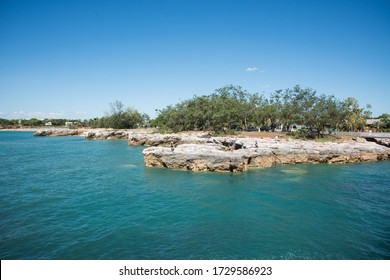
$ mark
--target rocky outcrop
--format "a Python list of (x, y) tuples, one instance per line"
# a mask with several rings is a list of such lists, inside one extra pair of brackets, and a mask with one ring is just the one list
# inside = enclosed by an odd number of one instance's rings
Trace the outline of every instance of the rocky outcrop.
[(154, 134), (151, 134), (156, 132), (156, 128), (138, 128), (134, 129), (121, 130), (109, 129), (93, 129), (85, 130), (84, 134), (82, 135), (84, 136), (86, 140), (102, 140), (123, 139), (130, 139), (131, 134), (132, 135), (152, 135)]
[(84, 133), (85, 140), (103, 140), (122, 139), (128, 139), (129, 133), (128, 131), (122, 130), (92, 130)]
[(205, 144), (208, 140), (207, 135), (200, 135), (178, 134), (168, 134), (150, 133), (152, 134), (134, 132), (129, 134), (129, 138), (128, 140), (129, 146), (170, 146), (172, 145), (176, 146), (182, 144)]
[(244, 172), (249, 168), (260, 168), (269, 167), (275, 164), (291, 164), (344, 163), (367, 162), (390, 159), (390, 149), (370, 142), (361, 142), (351, 141), (344, 143), (325, 142), (321, 143), (309, 141), (295, 140), (264, 139), (246, 138), (229, 138), (218, 137), (199, 140), (203, 143), (194, 144), (194, 143), (179, 144), (175, 147), (152, 147), (146, 148), (143, 152), (146, 166), (151, 167), (163, 167), (196, 171)]
[(41, 129), (37, 131), (32, 135), (37, 136), (79, 136), (83, 134), (83, 131), (81, 131), (77, 129), (69, 129), (53, 128), (50, 128), (46, 129)]
[(57, 129), (51, 128), (37, 131), (33, 136), (83, 136), (87, 139), (128, 139), (128, 144), (135, 146), (151, 146), (143, 151), (146, 167), (163, 167), (195, 171), (242, 172), (252, 168), (260, 168), (269, 167), (276, 164), (291, 164), (344, 163), (367, 162), (390, 159), (389, 139), (376, 139), (376, 142), (383, 141), (379, 145), (374, 142), (369, 142), (361, 138), (340, 143), (330, 142), (318, 142), (298, 140), (225, 137), (212, 137), (208, 134), (200, 133), (196, 135), (190, 134), (159, 134), (151, 130), (144, 130), (80, 129)]
[(83, 136), (87, 140), (96, 140), (117, 139), (128, 139), (129, 135), (129, 131), (125, 130), (100, 129), (74, 129), (51, 128), (47, 129), (42, 129), (35, 132), (33, 136)]
[(146, 166), (151, 167), (164, 167), (178, 169), (182, 169), (194, 171), (224, 171), (239, 172), (244, 171), (245, 167), (241, 156), (230, 152), (226, 152), (223, 146), (212, 144), (182, 144), (175, 148), (155, 147), (148, 148), (143, 151)]

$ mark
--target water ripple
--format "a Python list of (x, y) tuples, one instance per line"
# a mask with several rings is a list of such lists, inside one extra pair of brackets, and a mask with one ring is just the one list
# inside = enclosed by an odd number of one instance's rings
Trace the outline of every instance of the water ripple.
[(144, 167), (141, 147), (128, 147), (126, 141), (85, 141), (78, 137), (50, 138), (33, 138), (30, 134), (1, 132), (0, 137), (0, 258), (5, 259), (390, 259), (390, 162), (343, 165), (306, 165), (280, 166), (238, 174), (192, 173), (157, 168), (149, 169)]

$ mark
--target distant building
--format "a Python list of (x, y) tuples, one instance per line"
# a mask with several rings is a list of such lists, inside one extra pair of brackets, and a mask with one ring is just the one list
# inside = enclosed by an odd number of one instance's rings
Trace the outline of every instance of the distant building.
[(381, 120), (382, 119), (367, 119), (366, 121), (366, 125), (369, 126), (375, 126), (379, 124)]
[(371, 131), (376, 132), (378, 129), (380, 125), (381, 119), (367, 119), (366, 122), (366, 126), (365, 130), (367, 131)]
[(52, 126), (52, 122), (47, 122), (46, 121), (45, 126)]

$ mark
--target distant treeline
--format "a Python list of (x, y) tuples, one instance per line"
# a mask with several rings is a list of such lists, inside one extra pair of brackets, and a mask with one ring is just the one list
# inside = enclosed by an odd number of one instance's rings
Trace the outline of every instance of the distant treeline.
[[(361, 131), (365, 129), (367, 119), (371, 117), (371, 105), (361, 107), (356, 99), (351, 97), (341, 101), (332, 95), (319, 94), (311, 88), (303, 88), (298, 85), (291, 89), (277, 90), (267, 98), (258, 93), (250, 93), (238, 86), (229, 85), (219, 89), (209, 95), (195, 96), (191, 99), (182, 101), (175, 105), (171, 105), (157, 111), (158, 115), (152, 121), (149, 116), (131, 107), (126, 107), (121, 101), (111, 102), (109, 111), (104, 117), (84, 120), (50, 119), (39, 120), (34, 118), (29, 120), (14, 120), (0, 119), (0, 127), (12, 127), (25, 126), (34, 127), (48, 125), (56, 126), (104, 128), (125, 129), (143, 127), (159, 127), (162, 131), (173, 132), (192, 130), (209, 130), (221, 133), (226, 133), (239, 130), (272, 130), (279, 129), (288, 130), (294, 125), (302, 127), (301, 131), (305, 133), (321, 135), (326, 131)], [(379, 117), (381, 121), (375, 124), (375, 129), (382, 131), (390, 131), (390, 114), (385, 114)]]
[(81, 120), (77, 119), (72, 120), (70, 119), (49, 119), (47, 118), (42, 120), (34, 118), (28, 119), (10, 119), (12, 120), (4, 119), (0, 118), (0, 127), (7, 127), (5, 128), (14, 127), (38, 127), (46, 125), (44, 124), (49, 124), (53, 126), (64, 126), (68, 122), (77, 123), (81, 123)]
[(110, 103), (110, 109), (106, 116), (99, 118), (81, 120), (79, 119), (48, 119), (48, 118), (41, 120), (35, 118), (29, 119), (14, 119), (10, 120), (6, 119), (0, 119), (0, 127), (8, 128), (13, 127), (35, 127), (48, 126), (61, 127), (66, 126), (70, 128), (88, 127), (97, 128), (103, 128), (126, 129), (142, 127), (146, 127), (149, 126), (150, 119), (148, 115), (139, 113), (136, 109), (130, 107), (126, 108), (124, 104), (118, 100), (113, 103)]

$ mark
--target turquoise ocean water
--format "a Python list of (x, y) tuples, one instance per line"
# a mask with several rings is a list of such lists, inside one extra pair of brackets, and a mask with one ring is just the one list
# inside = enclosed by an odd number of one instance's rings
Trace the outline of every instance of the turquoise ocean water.
[(85, 141), (79, 137), (51, 137), (33, 138), (32, 133), (12, 132), (0, 132), (0, 259), (390, 259), (390, 161), (371, 163), (343, 165), (298, 165), (280, 166), (238, 174), (196, 173), (163, 169), (146, 169), (143, 162), (142, 147), (128, 147), (126, 141)]

